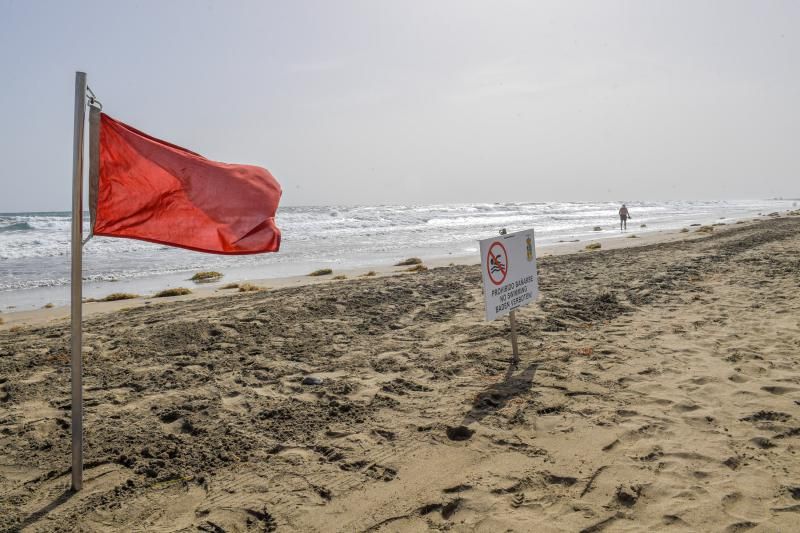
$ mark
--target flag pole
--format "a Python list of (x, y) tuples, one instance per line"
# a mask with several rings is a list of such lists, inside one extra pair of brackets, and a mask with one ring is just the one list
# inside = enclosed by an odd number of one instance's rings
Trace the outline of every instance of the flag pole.
[(86, 72), (76, 72), (75, 83), (74, 132), (73, 149), (73, 182), (71, 252), (71, 425), (72, 447), (72, 491), (81, 491), (83, 478), (83, 409), (82, 369), (82, 219), (84, 133), (87, 79)]

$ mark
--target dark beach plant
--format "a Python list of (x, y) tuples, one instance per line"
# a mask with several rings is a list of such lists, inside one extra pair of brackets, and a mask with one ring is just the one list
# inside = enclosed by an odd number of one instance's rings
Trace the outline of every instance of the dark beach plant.
[(210, 282), (218, 280), (224, 275), (220, 272), (212, 271), (203, 271), (195, 273), (190, 279), (194, 282), (199, 283)]
[(180, 296), (184, 295), (191, 294), (192, 291), (187, 288), (179, 287), (177, 288), (172, 288), (160, 291), (153, 296), (157, 298), (166, 297)]

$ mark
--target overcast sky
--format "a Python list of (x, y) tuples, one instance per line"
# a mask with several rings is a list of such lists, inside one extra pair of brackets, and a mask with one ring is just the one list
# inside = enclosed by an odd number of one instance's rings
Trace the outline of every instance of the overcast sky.
[(759, 198), (800, 194), (800, 2), (604, 1), (583, 2), (427, 1), (224, 1), (51, 2), (0, 0), (0, 186), (0, 211), (67, 210), (70, 205), (74, 71), (83, 69), (108, 114), (137, 128), (217, 160), (261, 165), (271, 170), (284, 187), (284, 205), (585, 200)]

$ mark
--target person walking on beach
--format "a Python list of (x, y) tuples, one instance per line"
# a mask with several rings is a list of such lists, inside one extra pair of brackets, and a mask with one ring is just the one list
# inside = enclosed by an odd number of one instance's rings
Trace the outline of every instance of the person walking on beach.
[(619, 210), (620, 222), (620, 230), (622, 231), (627, 229), (627, 219), (631, 218), (628, 210), (625, 204), (624, 203)]

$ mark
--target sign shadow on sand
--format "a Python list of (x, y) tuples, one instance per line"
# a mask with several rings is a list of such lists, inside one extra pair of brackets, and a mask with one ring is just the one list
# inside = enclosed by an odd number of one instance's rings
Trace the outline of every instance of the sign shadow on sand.
[(465, 416), (462, 424), (467, 425), (474, 422), (478, 422), (488, 415), (505, 407), (510, 400), (529, 391), (532, 386), (536, 371), (539, 363), (532, 363), (519, 373), (514, 375), (515, 366), (509, 366), (503, 380), (492, 385), (478, 394), (470, 410)]

